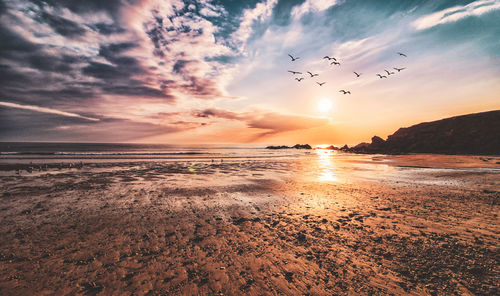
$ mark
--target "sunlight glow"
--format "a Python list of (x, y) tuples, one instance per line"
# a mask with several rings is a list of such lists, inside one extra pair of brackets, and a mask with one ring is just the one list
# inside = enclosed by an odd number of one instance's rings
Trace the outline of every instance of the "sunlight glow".
[(331, 99), (327, 98), (322, 98), (318, 101), (317, 105), (318, 111), (321, 113), (330, 113), (333, 108), (333, 103)]
[(319, 166), (318, 175), (318, 181), (323, 182), (339, 182), (339, 179), (336, 173), (336, 166), (332, 158), (332, 151), (326, 150), (316, 150), (317, 155), (319, 156), (318, 161), (318, 168)]

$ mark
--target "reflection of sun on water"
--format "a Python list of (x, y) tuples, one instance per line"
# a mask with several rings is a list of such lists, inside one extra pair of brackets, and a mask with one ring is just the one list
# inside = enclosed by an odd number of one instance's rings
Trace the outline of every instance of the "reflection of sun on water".
[(318, 163), (319, 171), (318, 180), (322, 182), (337, 182), (339, 181), (338, 177), (336, 173), (336, 167), (334, 162), (332, 158), (334, 154), (329, 150), (316, 150), (318, 157)]

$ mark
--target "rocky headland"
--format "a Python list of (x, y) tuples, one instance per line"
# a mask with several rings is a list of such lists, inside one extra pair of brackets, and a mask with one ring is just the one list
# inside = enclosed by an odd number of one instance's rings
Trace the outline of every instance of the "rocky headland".
[(353, 147), (343, 146), (339, 150), (356, 153), (404, 154), (409, 153), (465, 154), (486, 155), (496, 155), (500, 154), (500, 110), (457, 116), (430, 122), (426, 122), (407, 127), (400, 128), (385, 140), (377, 136), (372, 137), (371, 143), (363, 142)]

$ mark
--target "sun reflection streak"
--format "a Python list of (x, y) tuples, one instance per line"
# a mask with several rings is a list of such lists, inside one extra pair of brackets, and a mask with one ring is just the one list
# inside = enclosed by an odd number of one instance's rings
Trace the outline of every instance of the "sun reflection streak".
[(318, 149), (316, 152), (318, 156), (318, 181), (325, 182), (340, 182), (337, 174), (337, 167), (333, 159), (333, 155), (334, 155), (333, 151), (328, 150), (324, 150)]

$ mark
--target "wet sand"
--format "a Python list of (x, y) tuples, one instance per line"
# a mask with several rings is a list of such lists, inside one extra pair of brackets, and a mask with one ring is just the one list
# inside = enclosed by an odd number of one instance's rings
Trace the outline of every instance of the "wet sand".
[[(334, 155), (326, 150), (309, 155), (295, 159), (242, 159), (211, 162), (207, 160), (106, 162), (84, 163), (82, 167), (49, 165), (46, 170), (15, 173), (15, 169), (26, 169), (26, 164), (0, 165), (0, 184), (0, 295), (336, 295), (498, 295), (500, 282), (499, 237), (500, 157), (490, 157), (485, 160), (472, 156), (457, 157), (423, 156), (376, 156)], [(43, 161), (33, 161), (37, 165), (43, 165)]]

